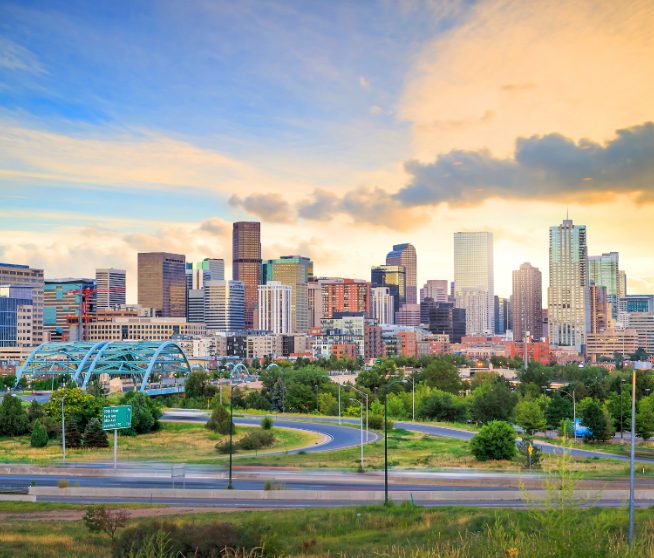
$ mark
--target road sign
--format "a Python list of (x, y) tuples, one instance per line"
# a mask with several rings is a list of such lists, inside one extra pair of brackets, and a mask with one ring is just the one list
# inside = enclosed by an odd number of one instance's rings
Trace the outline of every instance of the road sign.
[(528, 452), (530, 456), (532, 455), (533, 451), (533, 445), (530, 443), (527, 449), (528, 449)]
[(112, 407), (103, 407), (102, 426), (102, 430), (113, 430), (129, 428), (131, 427), (132, 412), (132, 406), (112, 406)]

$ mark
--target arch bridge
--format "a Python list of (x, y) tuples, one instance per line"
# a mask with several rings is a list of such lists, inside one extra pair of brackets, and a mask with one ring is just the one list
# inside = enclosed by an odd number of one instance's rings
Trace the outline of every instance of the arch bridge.
[[(28, 357), (17, 373), (17, 383), (23, 375), (38, 376), (69, 375), (73, 381), (84, 389), (92, 377), (104, 374), (117, 377), (129, 377), (133, 380), (135, 389), (150, 395), (160, 395), (184, 392), (183, 383), (179, 386), (172, 380), (181, 377), (186, 378), (192, 369), (182, 348), (174, 341), (106, 341), (97, 343), (87, 342), (48, 342), (37, 347)], [(155, 386), (151, 384), (154, 379), (158, 380)]]

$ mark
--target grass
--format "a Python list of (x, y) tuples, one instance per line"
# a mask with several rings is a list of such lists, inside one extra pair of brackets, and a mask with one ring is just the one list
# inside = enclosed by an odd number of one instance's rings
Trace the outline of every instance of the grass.
[[(539, 519), (526, 510), (500, 510), (449, 508), (430, 509), (407, 505), (385, 507), (380, 506), (264, 511), (258, 512), (202, 513), (166, 518), (179, 524), (227, 521), (260, 532), (269, 547), (278, 549), (278, 555), (283, 557), (348, 558), (373, 556), (395, 558), (496, 558), (510, 556), (593, 556), (597, 558), (628, 555), (623, 542), (627, 516), (625, 509), (595, 509), (576, 511), (572, 523), (556, 540), (548, 539), (548, 532), (540, 527)], [(111, 557), (111, 546), (107, 536), (88, 533), (81, 521), (20, 521), (11, 519), (5, 522), (0, 533), (0, 556), (19, 558), (37, 556), (45, 558), (64, 556), (72, 558), (91, 556), (105, 558)], [(637, 536), (640, 545), (654, 529), (654, 510), (644, 509), (636, 512)], [(566, 553), (553, 553), (549, 546), (565, 547), (565, 536), (571, 537), (573, 549)], [(531, 536), (542, 544), (529, 554), (517, 551), (525, 546)], [(636, 553), (630, 556), (653, 556), (654, 548), (650, 539), (648, 551)], [(587, 552), (578, 549), (592, 540)], [(134, 519), (139, 523), (151, 520)]]
[[(227, 457), (216, 452), (214, 445), (227, 437), (207, 431), (201, 424), (163, 422), (161, 428), (158, 432), (136, 436), (118, 436), (118, 456), (120, 461), (141, 461), (203, 464), (221, 463)], [(52, 441), (44, 448), (31, 448), (29, 436), (12, 438), (0, 438), (0, 462), (9, 463), (26, 463), (43, 465), (60, 463), (61, 458), (61, 447), (57, 441)], [(284, 428), (272, 428), (277, 440), (274, 446), (265, 451), (285, 451), (311, 445), (322, 439), (319, 435), (304, 431)], [(67, 448), (66, 454), (68, 462), (110, 462), (113, 458), (112, 440), (110, 436), (110, 447), (102, 449), (77, 449)], [(236, 440), (249, 430), (256, 427), (237, 426)], [(251, 454), (255, 456), (255, 452), (238, 452), (244, 455)]]

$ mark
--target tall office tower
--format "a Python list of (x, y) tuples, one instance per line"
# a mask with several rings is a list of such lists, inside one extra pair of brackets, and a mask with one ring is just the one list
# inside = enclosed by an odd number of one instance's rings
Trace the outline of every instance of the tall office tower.
[(26, 265), (18, 265), (14, 264), (0, 263), (0, 285), (21, 286), (28, 286), (32, 288), (32, 327), (31, 325), (33, 343), (35, 346), (43, 343), (44, 339), (43, 319), (44, 283), (44, 277), (43, 270), (37, 269), (33, 269)]
[(432, 333), (443, 334), (447, 334), (451, 343), (460, 343), (462, 338), (466, 333), (466, 310), (461, 308), (456, 308), (453, 303), (444, 303), (435, 303), (430, 307), (429, 316), (429, 329)]
[[(91, 321), (96, 309), (95, 280), (82, 278), (65, 278), (61, 279), (45, 279), (44, 296), (44, 308), (43, 315), (44, 331), (51, 341), (80, 341), (84, 336), (81, 326)], [(86, 303), (86, 322), (81, 319)]]
[(245, 328), (251, 330), (254, 326), (254, 321), (257, 304), (258, 287), (262, 282), (262, 272), (260, 222), (234, 222), (233, 227), (233, 279), (242, 281), (245, 289)]
[(518, 269), (512, 272), (512, 328), (514, 341), (522, 341), (527, 331), (533, 339), (538, 340), (543, 337), (542, 321), (542, 274), (539, 269), (528, 263), (522, 263)]
[(589, 292), (588, 296), (589, 304), (589, 318), (588, 333), (596, 334), (601, 333), (610, 328), (611, 324), (611, 318), (610, 305), (606, 287), (593, 284), (589, 286)]
[(400, 304), (404, 303), (417, 304), (417, 257), (415, 248), (409, 243), (403, 244), (397, 244), (393, 246), (393, 250), (387, 254), (386, 261), (386, 265), (404, 266), (406, 275), (406, 291), (405, 298), (400, 300)]
[(101, 311), (116, 309), (121, 306), (126, 304), (126, 271), (121, 269), (109, 268), (96, 269), (96, 310)]
[(428, 280), (420, 290), (420, 302), (422, 303), (426, 298), (430, 298), (436, 302), (449, 302), (448, 291), (448, 280)]
[(626, 272), (623, 270), (619, 270), (619, 299), (627, 296), (627, 279)]
[(258, 287), (258, 329), (263, 330), (270, 331), (276, 334), (288, 334), (292, 332), (291, 316), (292, 314), (292, 288), (278, 281), (269, 281), (265, 284)]
[(186, 294), (185, 255), (160, 252), (138, 254), (138, 304), (145, 307), (153, 308), (156, 316), (163, 317), (186, 317)]
[(548, 314), (549, 335), (551, 344), (562, 347), (574, 347), (579, 353), (583, 352), (588, 322), (588, 263), (585, 225), (574, 225), (572, 220), (566, 218), (561, 225), (549, 227), (549, 269)]
[(627, 314), (627, 319), (626, 328), (636, 330), (637, 334), (637, 346), (644, 349), (649, 354), (654, 354), (654, 312), (635, 312)]
[(203, 289), (204, 293), (204, 317), (207, 330), (218, 331), (241, 331), (245, 329), (245, 285), (240, 281), (212, 280), (206, 282)]
[(407, 298), (406, 293), (407, 286), (406, 268), (402, 265), (381, 265), (371, 267), (371, 288), (382, 287), (388, 287), (394, 299), (394, 312), (398, 312), (402, 304), (404, 304)]
[(187, 322), (192, 323), (204, 323), (205, 319), (204, 304), (204, 288), (198, 289), (191, 289), (187, 291)]
[(493, 261), (493, 235), (489, 232), (456, 232), (454, 236), (454, 268), (455, 302), (457, 307), (466, 309), (466, 335), (485, 335), (494, 333), (494, 284)]
[(394, 306), (394, 298), (388, 287), (371, 287), (371, 317), (376, 320), (380, 324), (393, 324), (395, 311)]
[(621, 276), (619, 268), (619, 252), (611, 252), (596, 256), (588, 256), (588, 279), (589, 285), (594, 285), (606, 287), (607, 302), (611, 305), (612, 318), (617, 319), (618, 311), (618, 302), (620, 297), (621, 287)]
[(401, 305), (399, 310), (395, 313), (395, 322), (397, 325), (418, 327), (420, 324), (420, 319), (421, 317), (419, 304), (412, 304), (406, 303)]
[(323, 316), (324, 320), (334, 318), (334, 314), (346, 312), (355, 313), (363, 313), (368, 317), (370, 313), (370, 285), (367, 281), (354, 279), (332, 278), (326, 278), (318, 280), (321, 286), (321, 292)]
[(211, 280), (224, 280), (224, 259), (206, 258), (199, 262), (186, 262), (186, 268), (185, 268), (187, 287), (188, 290), (195, 289), (199, 289), (203, 288), (205, 282)]
[(277, 259), (267, 260), (263, 263), (263, 282), (277, 281), (291, 288), (291, 313), (290, 332), (306, 332), (309, 328), (309, 316), (308, 283), (313, 277), (313, 263), (310, 258), (295, 255), (291, 256), (283, 256)]
[(33, 296), (33, 288), (29, 286), (20, 286), (0, 285), (0, 347), (34, 347), (33, 330), (34, 315)]
[(494, 329), (494, 333), (498, 335), (505, 335), (507, 330), (512, 330), (512, 326), (513, 318), (512, 320), (511, 300), (507, 298), (496, 296), (494, 298), (494, 316), (495, 322)]
[(308, 325), (310, 329), (322, 326), (321, 325), (321, 321), (324, 316), (322, 306), (322, 288), (320, 284), (315, 281), (308, 282)]

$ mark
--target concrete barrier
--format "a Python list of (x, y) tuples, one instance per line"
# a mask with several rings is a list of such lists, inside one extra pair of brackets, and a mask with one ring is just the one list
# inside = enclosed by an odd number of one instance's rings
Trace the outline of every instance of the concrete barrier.
[(0, 501), (23, 501), (36, 502), (36, 496), (29, 494), (0, 494)]

